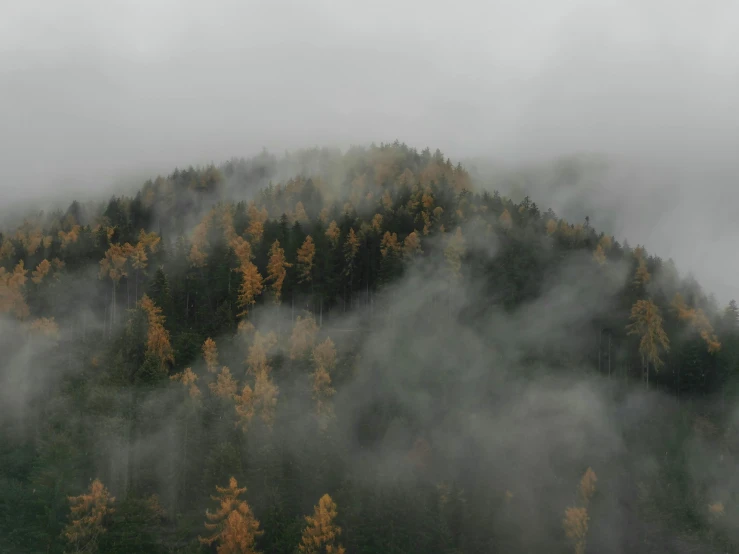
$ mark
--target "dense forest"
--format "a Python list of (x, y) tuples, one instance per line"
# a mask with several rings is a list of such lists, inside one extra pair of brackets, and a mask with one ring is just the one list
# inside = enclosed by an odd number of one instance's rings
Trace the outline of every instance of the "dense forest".
[(600, 552), (739, 552), (736, 411), (739, 358), (739, 307), (718, 307), (693, 279), (680, 277), (673, 262), (596, 230), (587, 215), (569, 222), (527, 197), (515, 202), (439, 153), (395, 143), (340, 151), (317, 149), (185, 169), (145, 182), (134, 196), (114, 196), (104, 203), (79, 198), (64, 211), (35, 213), (0, 234), (0, 551), (11, 553), (389, 553)]

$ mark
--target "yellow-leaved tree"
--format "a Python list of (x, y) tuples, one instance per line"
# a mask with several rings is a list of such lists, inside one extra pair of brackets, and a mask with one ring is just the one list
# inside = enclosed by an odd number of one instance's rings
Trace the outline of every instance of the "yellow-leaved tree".
[(206, 511), (206, 519), (205, 526), (212, 534), (207, 538), (199, 537), (201, 543), (209, 546), (215, 544), (218, 554), (258, 554), (255, 544), (256, 539), (264, 533), (259, 528), (259, 522), (255, 517), (247, 503), (238, 497), (246, 492), (246, 488), (239, 488), (236, 478), (231, 476), (228, 487), (215, 486), (218, 494), (211, 497), (219, 503), (219, 509), (215, 512)]
[(274, 422), (278, 394), (279, 390), (270, 377), (271, 367), (268, 361), (269, 350), (277, 343), (277, 336), (271, 332), (264, 335), (255, 330), (253, 341), (249, 349), (246, 361), (247, 373), (254, 376), (254, 389), (246, 383), (240, 395), (233, 395), (236, 402), (237, 424), (243, 431), (247, 431), (254, 415), (258, 412), (266, 427), (271, 428)]
[(305, 317), (298, 315), (291, 334), (290, 341), (290, 360), (297, 360), (305, 357), (312, 351), (318, 331), (318, 327), (312, 314), (307, 313)]
[(140, 305), (147, 317), (148, 324), (147, 337), (147, 347), (146, 354), (153, 357), (158, 363), (158, 370), (165, 375), (168, 371), (168, 366), (174, 363), (173, 350), (171, 346), (169, 334), (164, 326), (165, 318), (162, 314), (161, 308), (157, 306), (149, 296), (145, 294), (140, 301)]
[(716, 353), (721, 349), (721, 345), (707, 316), (703, 310), (699, 308), (691, 308), (687, 306), (682, 296), (678, 292), (673, 299), (671, 306), (677, 313), (678, 317), (681, 321), (687, 321), (699, 334), (706, 344), (709, 353)]
[(312, 279), (315, 254), (316, 250), (314, 241), (310, 235), (308, 235), (299, 249), (297, 253), (297, 265), (299, 282), (303, 283), (307, 282), (312, 284)]
[(204, 359), (206, 363), (207, 370), (211, 373), (217, 373), (219, 365), (217, 345), (213, 339), (209, 337), (204, 342), (202, 346), (202, 351)]
[(0, 267), (0, 313), (7, 313), (12, 312), (18, 319), (23, 320), (30, 315), (29, 308), (24, 298), (23, 291), (27, 278), (27, 271), (24, 266), (24, 261), (20, 260), (12, 272), (7, 272), (4, 267)]
[(341, 529), (334, 521), (337, 515), (337, 507), (329, 495), (325, 494), (320, 499), (318, 504), (314, 508), (314, 516), (306, 516), (307, 525), (302, 534), (299, 550), (301, 554), (345, 554), (345, 548), (339, 544), (338, 539), (341, 533)]
[(589, 503), (595, 491), (595, 484), (597, 481), (597, 477), (594, 471), (589, 467), (581, 479), (578, 491), (578, 501), (576, 506), (568, 507), (565, 511), (565, 516), (563, 520), (563, 527), (567, 538), (573, 543), (575, 554), (584, 554), (589, 523), (589, 519), (588, 509)]
[(271, 285), (274, 295), (275, 303), (280, 303), (282, 290), (287, 273), (287, 268), (293, 266), (286, 261), (284, 249), (280, 247), (279, 240), (275, 240), (270, 249), (270, 257), (267, 268), (268, 276), (266, 280), (272, 283)]
[(657, 372), (664, 364), (660, 357), (660, 350), (669, 351), (669, 340), (662, 326), (663, 320), (659, 309), (652, 301), (648, 300), (638, 300), (632, 307), (630, 318), (631, 322), (626, 328), (629, 335), (637, 335), (640, 339), (639, 348), (642, 364), (642, 373), (647, 389), (649, 386), (649, 364), (651, 364)]
[(313, 349), (312, 356), (314, 364), (314, 370), (311, 375), (312, 379), (312, 394), (316, 409), (316, 413), (320, 419), (321, 426), (325, 428), (328, 419), (334, 414), (330, 402), (331, 397), (335, 394), (335, 390), (331, 384), (331, 377), (330, 373), (334, 368), (336, 364), (336, 351), (334, 343), (330, 338), (326, 338), (326, 340), (319, 344)]
[(238, 296), (238, 303), (242, 310), (238, 316), (248, 315), (248, 311), (256, 302), (256, 297), (263, 292), (263, 279), (256, 266), (251, 262), (247, 262), (241, 265), (242, 282), (240, 288)]
[(93, 553), (98, 553), (98, 542), (100, 537), (106, 530), (110, 523), (110, 516), (116, 511), (112, 508), (115, 498), (110, 496), (109, 492), (99, 479), (95, 479), (90, 485), (88, 493), (73, 497), (69, 497), (70, 507), (69, 522), (64, 529), (63, 535), (76, 552)]

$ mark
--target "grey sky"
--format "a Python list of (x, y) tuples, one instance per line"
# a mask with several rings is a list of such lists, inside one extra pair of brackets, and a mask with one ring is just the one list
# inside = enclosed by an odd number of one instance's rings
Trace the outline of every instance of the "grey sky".
[[(627, 168), (637, 158), (639, 173), (632, 179), (611, 179), (604, 185), (626, 211), (620, 224), (632, 244), (640, 242), (664, 257), (673, 256), (681, 269), (690, 270), (723, 301), (739, 294), (733, 283), (739, 267), (731, 253), (739, 227), (733, 212), (739, 196), (739, 162), (734, 160), (739, 142), (739, 39), (735, 33), (739, 3), (729, 0), (550, 0), (423, 2), (416, 0), (207, 1), (176, 0), (80, 1), (8, 0), (0, 4), (0, 192), (6, 198), (26, 197), (53, 189), (75, 190), (106, 186), (115, 178), (170, 170), (174, 165), (223, 160), (235, 155), (251, 155), (264, 146), (279, 152), (285, 148), (401, 140), (418, 147), (438, 147), (452, 157), (485, 156), (508, 160), (549, 157), (581, 150), (599, 151), (620, 158)], [(673, 199), (665, 205), (665, 190)]]

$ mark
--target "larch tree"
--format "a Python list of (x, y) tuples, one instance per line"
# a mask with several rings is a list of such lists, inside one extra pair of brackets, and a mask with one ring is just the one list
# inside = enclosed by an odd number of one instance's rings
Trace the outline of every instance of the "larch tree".
[(649, 366), (650, 362), (657, 372), (664, 363), (660, 357), (660, 350), (669, 351), (669, 340), (663, 328), (663, 320), (659, 308), (650, 300), (638, 300), (632, 307), (630, 318), (631, 322), (626, 328), (628, 335), (635, 335), (639, 337), (639, 352), (641, 356), (643, 376), (647, 389), (649, 385)]
[(444, 249), (444, 253), (452, 279), (455, 280), (461, 276), (461, 267), (462, 259), (466, 251), (465, 239), (462, 233), (461, 227), (457, 227), (455, 233), (448, 238), (446, 248)]
[(308, 235), (297, 252), (297, 265), (299, 282), (303, 283), (307, 282), (312, 284), (313, 280), (313, 275), (314, 261), (316, 250), (315, 244), (312, 237)]
[(338, 542), (342, 529), (334, 522), (338, 513), (336, 503), (326, 494), (320, 498), (319, 502), (314, 508), (313, 516), (306, 516), (307, 525), (303, 532), (298, 549), (301, 554), (345, 554), (345, 549)]
[(677, 313), (679, 320), (688, 322), (699, 334), (706, 344), (708, 352), (712, 354), (717, 353), (721, 348), (721, 344), (707, 316), (703, 310), (699, 308), (691, 308), (686, 305), (682, 296), (678, 292), (673, 299), (671, 306)]
[(290, 360), (296, 360), (301, 359), (307, 356), (313, 349), (318, 331), (318, 327), (312, 314), (308, 313), (305, 317), (298, 315), (289, 340), (290, 346)]
[(507, 208), (506, 207), (499, 217), (499, 223), (501, 227), (507, 230), (511, 229), (513, 224), (512, 218)]
[(216, 381), (209, 383), (209, 388), (214, 396), (218, 397), (224, 400), (232, 400), (236, 395), (238, 387), (238, 383), (233, 377), (230, 370), (227, 366), (223, 366), (217, 376)]
[(4, 267), (0, 267), (0, 313), (13, 313), (18, 319), (23, 320), (30, 315), (29, 308), (24, 297), (23, 291), (27, 278), (27, 271), (24, 266), (24, 262), (22, 259), (15, 267), (13, 272), (7, 272)]
[(201, 543), (209, 546), (215, 544), (218, 554), (259, 554), (256, 548), (256, 539), (264, 533), (259, 528), (259, 523), (248, 504), (239, 497), (246, 492), (246, 488), (239, 488), (236, 478), (230, 477), (228, 488), (216, 486), (217, 495), (210, 497), (219, 503), (218, 511), (212, 512), (206, 509), (206, 517), (205, 528), (212, 533), (207, 538), (199, 537)]
[(162, 314), (162, 309), (154, 304), (155, 303), (145, 294), (140, 301), (140, 305), (147, 317), (148, 326), (147, 335), (147, 347), (146, 354), (157, 360), (159, 371), (163, 374), (168, 373), (168, 367), (174, 363), (174, 353), (171, 346), (169, 334), (164, 326), (165, 318)]
[(39, 285), (43, 280), (47, 276), (51, 269), (51, 264), (48, 260), (44, 259), (38, 264), (36, 268), (32, 273), (31, 279), (34, 284)]
[(331, 398), (335, 394), (335, 390), (332, 386), (330, 372), (335, 368), (337, 355), (334, 343), (330, 338), (326, 338), (326, 340), (319, 344), (313, 349), (312, 358), (314, 365), (314, 370), (311, 375), (312, 381), (312, 395), (315, 403), (317, 416), (320, 418), (322, 426), (325, 426), (326, 420), (332, 416), (333, 412), (330, 402)]
[(304, 206), (302, 202), (298, 201), (295, 207), (295, 220), (302, 224), (308, 223), (309, 220)]
[(254, 202), (250, 202), (247, 208), (248, 226), (246, 232), (254, 243), (257, 244), (261, 243), (264, 231), (264, 224), (267, 220), (269, 216), (265, 207), (258, 209)]
[(585, 554), (586, 540), (590, 518), (588, 512), (589, 503), (595, 491), (596, 475), (591, 468), (588, 468), (582, 478), (578, 490), (578, 501), (576, 506), (568, 507), (565, 511), (565, 516), (563, 520), (563, 526), (566, 537), (573, 543), (575, 554)]
[(340, 236), (340, 230), (335, 220), (332, 220), (329, 225), (325, 233), (326, 236), (329, 240), (331, 245), (335, 248), (338, 244)]
[(206, 363), (207, 370), (211, 373), (217, 373), (219, 366), (219, 362), (217, 346), (214, 340), (209, 337), (204, 342), (202, 346), (202, 352), (204, 360)]
[(187, 367), (184, 371), (170, 376), (171, 380), (181, 383), (186, 388), (189, 397), (194, 405), (201, 405), (202, 394), (196, 383), (199, 377), (194, 373), (190, 367)]
[(112, 285), (111, 329), (116, 317), (116, 294), (117, 286), (121, 278), (127, 276), (127, 264), (132, 251), (132, 247), (128, 242), (123, 245), (117, 244), (111, 245), (106, 252), (104, 257), (100, 262), (100, 269), (99, 278), (107, 277), (111, 279)]
[(238, 296), (238, 304), (242, 309), (238, 316), (247, 316), (249, 310), (256, 302), (256, 297), (262, 293), (264, 285), (263, 279), (256, 266), (252, 262), (248, 262), (241, 267), (242, 280)]
[(293, 265), (286, 261), (284, 249), (280, 247), (279, 240), (275, 240), (270, 249), (270, 257), (267, 268), (268, 276), (266, 280), (270, 282), (274, 295), (275, 303), (280, 303), (282, 290), (287, 273), (287, 268)]
[(88, 493), (68, 498), (70, 505), (69, 521), (62, 534), (77, 553), (97, 553), (99, 538), (110, 524), (110, 516), (116, 511), (112, 507), (116, 499), (111, 496), (106, 488), (98, 478), (91, 483)]
[(416, 231), (413, 231), (407, 235), (403, 242), (403, 253), (406, 258), (411, 259), (424, 252), (421, 247), (420, 239)]
[(246, 359), (247, 373), (254, 376), (254, 389), (245, 384), (241, 394), (235, 397), (237, 405), (238, 424), (243, 430), (247, 430), (253, 416), (257, 411), (267, 427), (271, 428), (274, 422), (277, 399), (279, 392), (278, 388), (272, 380), (270, 374), (272, 369), (269, 363), (268, 356), (269, 350), (278, 342), (275, 334), (271, 332), (265, 335), (256, 331)]
[(212, 225), (215, 215), (215, 210), (210, 210), (198, 224), (193, 231), (191, 246), (190, 252), (188, 256), (188, 260), (193, 267), (204, 267), (207, 261), (208, 234)]
[(607, 261), (605, 253), (602, 246), (599, 244), (593, 252), (593, 258), (597, 264), (601, 266), (605, 265), (606, 261)]

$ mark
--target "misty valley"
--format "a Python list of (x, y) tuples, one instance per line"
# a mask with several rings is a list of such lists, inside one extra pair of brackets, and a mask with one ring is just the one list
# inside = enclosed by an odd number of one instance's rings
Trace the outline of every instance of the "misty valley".
[(267, 554), (684, 553), (739, 553), (738, 411), (739, 309), (734, 301), (723, 307), (691, 277), (680, 276), (673, 261), (598, 230), (596, 222), (613, 214), (583, 213), (571, 222), (527, 195), (501, 190), (501, 183), (476, 176), (438, 151), (395, 143), (345, 149), (315, 148), (175, 170), (108, 198), (81, 197), (56, 207), (14, 213), (0, 222), (0, 553), (263, 553)]

